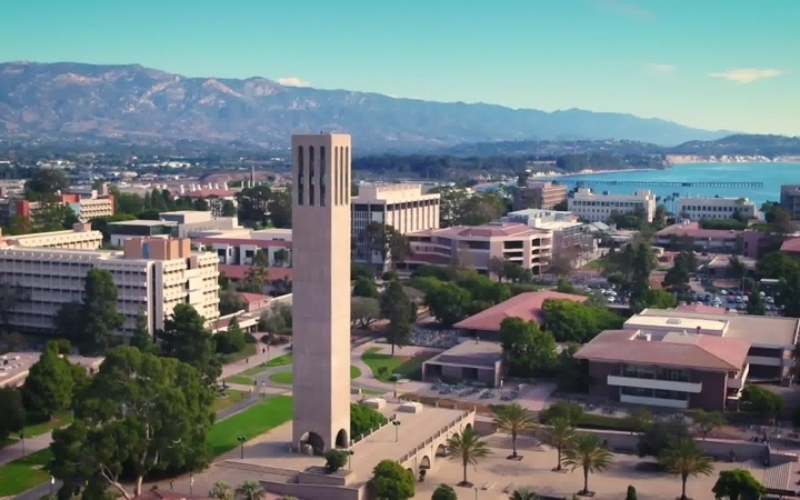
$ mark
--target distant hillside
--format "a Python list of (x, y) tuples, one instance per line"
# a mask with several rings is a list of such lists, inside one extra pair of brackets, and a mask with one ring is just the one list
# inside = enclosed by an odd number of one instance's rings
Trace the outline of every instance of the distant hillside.
[(161, 144), (185, 139), (212, 142), (239, 141), (243, 144), (263, 148), (286, 148), (291, 132), (344, 131), (353, 134), (356, 150), (421, 150), (467, 143), (531, 139), (550, 140), (615, 139), (673, 145), (689, 141), (721, 138), (725, 133), (698, 130), (660, 119), (645, 119), (622, 113), (598, 113), (574, 109), (550, 113), (536, 110), (517, 110), (490, 104), (446, 103), (394, 98), (379, 94), (354, 91), (288, 87), (269, 79), (257, 77), (246, 79), (190, 78), (136, 65), (92, 65), (66, 62), (47, 64), (16, 62), (0, 64), (0, 137), (19, 139), (75, 140), (87, 141), (112, 138), (147, 144)]
[(665, 151), (671, 154), (679, 154), (705, 156), (734, 155), (760, 155), (772, 158), (779, 156), (800, 156), (800, 137), (791, 137), (776, 135), (755, 135), (737, 134), (711, 141), (690, 141)]

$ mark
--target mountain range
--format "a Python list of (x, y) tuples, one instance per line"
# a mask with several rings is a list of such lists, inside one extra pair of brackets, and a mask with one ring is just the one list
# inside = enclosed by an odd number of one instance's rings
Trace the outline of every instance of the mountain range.
[(0, 62), (0, 137), (9, 139), (40, 138), (63, 139), (73, 137), (100, 139), (134, 138), (140, 141), (192, 140), (238, 142), (261, 147), (287, 148), (289, 133), (327, 131), (342, 131), (352, 134), (360, 150), (422, 150), (446, 147), (466, 143), (527, 140), (621, 140), (640, 141), (667, 146), (694, 140), (715, 140), (731, 132), (699, 130), (661, 119), (644, 119), (629, 114), (596, 112), (575, 109), (551, 112), (528, 109), (515, 109), (489, 104), (448, 103), (389, 97), (381, 94), (346, 90), (330, 90), (284, 86), (275, 81), (259, 77), (240, 79), (186, 77), (137, 65), (94, 65), (68, 62), (58, 63)]

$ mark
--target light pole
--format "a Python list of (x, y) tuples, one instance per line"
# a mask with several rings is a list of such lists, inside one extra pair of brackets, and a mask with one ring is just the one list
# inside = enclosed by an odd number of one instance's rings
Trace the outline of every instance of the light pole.
[(24, 430), (22, 430), (19, 435), (22, 449), (22, 456), (24, 457), (26, 456), (25, 441), (25, 435)]
[(479, 489), (476, 485), (474, 488), (475, 494), (475, 500), (478, 500), (478, 495)]
[(395, 428), (396, 432), (396, 442), (399, 442), (399, 427), (401, 424), (401, 422), (399, 420), (395, 419), (393, 421), (392, 419), (392, 424)]
[(193, 496), (193, 492), (194, 478), (192, 473), (190, 473), (189, 480), (190, 492), (190, 496)]
[(246, 436), (240, 434), (237, 438), (240, 444), (240, 459), (244, 459), (244, 444), (247, 440)]
[(52, 497), (53, 493), (53, 489), (55, 481), (55, 478), (51, 475), (50, 474), (49, 487), (50, 494)]
[(348, 454), (348, 469), (352, 469), (351, 465), (352, 457), (355, 453), (354, 450), (350, 449), (345, 452)]

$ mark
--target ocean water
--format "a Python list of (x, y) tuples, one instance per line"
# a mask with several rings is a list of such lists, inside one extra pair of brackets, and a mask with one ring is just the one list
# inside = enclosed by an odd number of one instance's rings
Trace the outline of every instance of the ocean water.
[[(644, 171), (626, 171), (564, 176), (558, 179), (583, 180), (607, 180), (653, 182), (660, 181), (685, 182), (763, 182), (763, 188), (708, 188), (658, 187), (649, 188), (657, 195), (663, 198), (677, 192), (683, 198), (692, 196), (713, 197), (745, 197), (759, 205), (766, 201), (780, 201), (780, 185), (785, 184), (800, 184), (800, 163), (696, 163), (694, 164), (677, 164), (666, 170)], [(599, 192), (604, 191), (617, 194), (631, 193), (639, 189), (647, 189), (646, 187), (600, 185), (591, 187)]]

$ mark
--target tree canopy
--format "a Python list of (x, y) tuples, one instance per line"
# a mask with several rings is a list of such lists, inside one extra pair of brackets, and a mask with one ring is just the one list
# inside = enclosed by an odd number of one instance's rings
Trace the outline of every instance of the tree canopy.
[(498, 337), (502, 345), (505, 360), (508, 366), (509, 374), (522, 377), (529, 377), (550, 370), (554, 367), (556, 359), (556, 346), (552, 333), (542, 330), (536, 322), (510, 317), (503, 320), (498, 333)]
[(620, 329), (624, 321), (620, 316), (604, 307), (594, 306), (570, 300), (556, 300), (550, 299), (544, 301), (542, 309), (546, 328), (550, 331), (557, 342), (571, 342), (584, 343), (590, 340), (603, 330)]
[(165, 356), (175, 358), (194, 367), (200, 372), (207, 384), (214, 384), (221, 373), (221, 366), (211, 332), (205, 328), (205, 320), (191, 305), (182, 303), (176, 305), (171, 316), (164, 321), (164, 329), (156, 333), (160, 343), (161, 353)]

